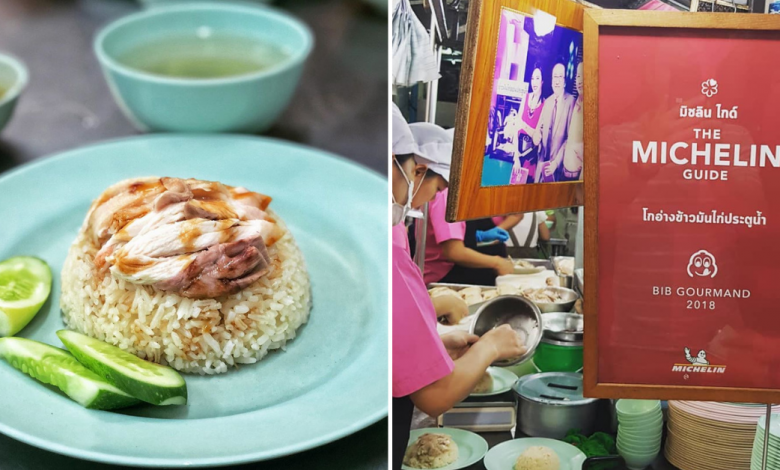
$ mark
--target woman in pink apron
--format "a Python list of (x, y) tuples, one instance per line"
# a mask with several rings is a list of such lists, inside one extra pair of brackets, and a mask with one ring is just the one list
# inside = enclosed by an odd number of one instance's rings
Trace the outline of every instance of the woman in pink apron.
[(415, 192), (424, 176), (427, 163), (435, 163), (427, 158), (407, 133), (408, 127), (399, 110), (395, 107), (393, 119), (393, 168), (392, 172), (393, 224), (392, 260), (393, 308), (393, 468), (400, 470), (409, 435), (414, 406), (434, 417), (446, 411), (466, 397), (481, 378), (488, 366), (496, 360), (517, 356), (524, 353), (525, 349), (512, 329), (508, 326), (495, 329), (478, 338), (464, 333), (440, 338), (436, 329), (436, 313), (419, 270), (409, 255), (405, 232), (394, 227), (403, 224), (403, 218), (411, 207)]

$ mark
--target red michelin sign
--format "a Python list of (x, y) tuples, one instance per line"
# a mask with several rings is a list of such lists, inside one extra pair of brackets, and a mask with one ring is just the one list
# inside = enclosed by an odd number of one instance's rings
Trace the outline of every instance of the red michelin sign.
[[(637, 33), (637, 28), (602, 27), (598, 39), (598, 99), (597, 236), (597, 300), (589, 304), (597, 313), (597, 383), (656, 387), (658, 398), (691, 397), (692, 388), (780, 390), (780, 70), (775, 59), (780, 55), (780, 31), (652, 29)], [(690, 388), (681, 395), (672, 390)]]

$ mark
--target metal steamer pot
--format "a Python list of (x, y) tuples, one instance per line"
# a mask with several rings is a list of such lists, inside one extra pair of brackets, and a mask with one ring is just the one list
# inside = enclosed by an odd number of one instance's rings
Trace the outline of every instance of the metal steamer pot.
[(559, 372), (550, 372), (523, 376), (512, 386), (518, 402), (517, 413), (518, 430), (529, 436), (562, 439), (570, 429), (579, 429), (582, 434), (589, 435), (593, 432), (597, 418), (598, 398), (584, 398), (582, 394), (582, 375), (577, 373)]
[(535, 366), (539, 372), (580, 372), (583, 366), (583, 318), (581, 314), (558, 312), (554, 313), (543, 314), (543, 337), (539, 345), (533, 360)]

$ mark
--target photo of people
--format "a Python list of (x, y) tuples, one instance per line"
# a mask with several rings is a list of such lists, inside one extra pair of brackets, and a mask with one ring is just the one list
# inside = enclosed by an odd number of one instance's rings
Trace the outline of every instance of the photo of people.
[(581, 179), (583, 155), (583, 95), (582, 33), (555, 25), (554, 17), (532, 17), (504, 8), (501, 17), (482, 177), (482, 186), (490, 186), (575, 181)]

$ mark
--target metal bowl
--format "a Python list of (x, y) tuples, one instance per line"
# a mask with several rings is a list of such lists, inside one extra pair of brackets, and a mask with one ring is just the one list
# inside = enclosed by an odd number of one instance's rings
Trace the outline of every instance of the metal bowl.
[(526, 361), (532, 357), (542, 337), (542, 316), (538, 307), (528, 300), (522, 297), (513, 295), (507, 295), (494, 298), (484, 303), (475, 314), (470, 333), (480, 336), (491, 330), (504, 324), (509, 324), (520, 337), (527, 350), (524, 354), (518, 357), (500, 361), (496, 361), (493, 365), (503, 367), (514, 365)]
[(543, 323), (543, 337), (560, 341), (569, 342), (575, 342), (582, 341), (583, 337), (584, 320), (583, 316), (575, 313), (561, 312), (555, 312), (551, 313), (546, 313), (542, 315)]
[(541, 290), (551, 290), (559, 293), (562, 299), (561, 301), (552, 303), (548, 302), (534, 302), (542, 313), (563, 312), (570, 312), (573, 308), (575, 303), (581, 297), (574, 290), (563, 287), (546, 287)]

